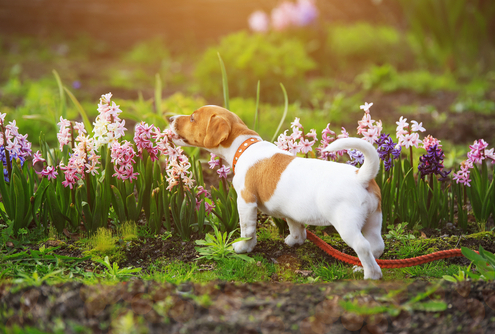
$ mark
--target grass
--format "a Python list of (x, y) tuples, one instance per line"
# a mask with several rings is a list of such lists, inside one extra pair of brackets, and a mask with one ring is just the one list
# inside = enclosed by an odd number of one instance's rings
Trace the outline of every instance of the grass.
[[(273, 280), (305, 284), (331, 282), (338, 280), (363, 280), (363, 272), (353, 270), (353, 266), (340, 262), (329, 264), (307, 254), (308, 250), (296, 250), (297, 256), (290, 256), (284, 260), (278, 259), (278, 264), (259, 255), (253, 256), (254, 262), (248, 263), (242, 259), (228, 258), (217, 261), (202, 260), (186, 263), (165, 258), (157, 260), (140, 272), (124, 273), (126, 268), (116, 269), (111, 278), (107, 269), (95, 263), (101, 262), (105, 254), (114, 254), (109, 261), (109, 268), (115, 262), (123, 259), (123, 250), (126, 245), (115, 242), (118, 237), (102, 231), (89, 239), (83, 239), (74, 246), (65, 246), (69, 248), (83, 249), (91, 245), (90, 254), (94, 263), (92, 272), (84, 269), (80, 258), (57, 255), (57, 251), (60, 247), (42, 247), (8, 255), (2, 254), (0, 261), (3, 269), (0, 278), (5, 282), (11, 281), (22, 285), (37, 285), (44, 282), (55, 283), (74, 280), (90, 284), (105, 282), (112, 283), (135, 277), (144, 279), (177, 284), (188, 281), (202, 283), (218, 280), (232, 282), (269, 282)], [(383, 269), (383, 281), (396, 280), (409, 281), (417, 279), (434, 281), (442, 278), (442, 276), (456, 274), (465, 267), (457, 265), (448, 265), (443, 261), (437, 261), (417, 266), (398, 269)], [(439, 242), (435, 239), (409, 239), (405, 240), (385, 239), (386, 244), (384, 257), (406, 258), (433, 252), (431, 246)], [(283, 237), (278, 235), (277, 228), (265, 223), (258, 231), (259, 240), (273, 240), (282, 241)], [(345, 246), (339, 236), (333, 235), (322, 237), (340, 250)], [(132, 223), (121, 227), (120, 231), (132, 231), (128, 233), (135, 236), (136, 228)], [(471, 237), (485, 239), (494, 237), (489, 231)], [(445, 240), (449, 245), (458, 241), (455, 237)], [(127, 234), (119, 231), (120, 239)]]

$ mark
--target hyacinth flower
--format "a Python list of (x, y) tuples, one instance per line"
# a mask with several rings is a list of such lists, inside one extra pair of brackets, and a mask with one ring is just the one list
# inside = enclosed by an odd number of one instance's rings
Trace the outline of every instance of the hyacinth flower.
[(381, 134), (379, 138), (375, 142), (378, 146), (377, 151), (381, 160), (382, 160), (384, 164), (384, 168), (387, 172), (394, 166), (393, 161), (400, 157), (401, 150), (401, 146), (396, 145), (391, 138), (389, 134)]
[(111, 161), (114, 165), (115, 172), (112, 176), (123, 181), (128, 179), (132, 184), (132, 180), (137, 178), (138, 173), (134, 171), (134, 165), (136, 162), (134, 158), (136, 154), (131, 143), (126, 140), (121, 144), (118, 141), (114, 141), (111, 148)]
[(322, 131), (322, 139), (320, 142), (320, 146), (316, 149), (318, 153), (318, 158), (324, 160), (331, 160), (335, 161), (339, 158), (337, 156), (337, 152), (323, 152), (323, 151), (329, 144), (335, 140), (336, 140), (336, 133), (330, 129), (330, 123), (328, 123), (326, 127)]
[(65, 119), (63, 119), (62, 115), (60, 118), (60, 122), (56, 124), (60, 127), (58, 134), (57, 132), (57, 138), (59, 142), (59, 147), (62, 152), (64, 146), (69, 145), (72, 141), (72, 147), (74, 146), (73, 143), (73, 139), (72, 132), (73, 134), (72, 124), (71, 122)]
[(157, 138), (159, 133), (160, 133), (160, 129), (152, 125), (145, 124), (144, 122), (140, 122), (140, 123), (136, 125), (135, 130), (134, 141), (137, 147), (139, 156), (141, 159), (143, 150), (146, 150), (148, 153), (152, 162), (158, 160), (158, 153), (159, 151), (157, 147), (153, 145), (153, 143), (151, 140), (152, 137)]
[(296, 117), (294, 121), (291, 124), (292, 133), (289, 137), (287, 134), (288, 129), (284, 131), (284, 133), (280, 134), (275, 143), (278, 148), (289, 152), (295, 156), (299, 153), (301, 153), (308, 157), (309, 152), (312, 152), (312, 148), (317, 141), (317, 134), (315, 129), (311, 129), (309, 133), (305, 134), (304, 129), (300, 122), (300, 119)]
[(223, 179), (227, 179), (227, 177), (230, 172), (230, 167), (223, 165), (222, 167), (217, 170), (217, 172), (219, 176), (219, 178)]
[(363, 153), (357, 150), (353, 149), (350, 149), (348, 150), (347, 151), (348, 156), (349, 154), (350, 160), (346, 163), (354, 166), (362, 165), (364, 162), (364, 157)]
[(210, 154), (210, 161), (209, 159), (208, 164), (210, 169), (214, 169), (215, 167), (219, 167), (221, 164), (221, 159), (218, 158), (215, 154), (211, 153)]
[(196, 211), (200, 210), (201, 205), (204, 203), (205, 212), (210, 215), (215, 207), (215, 205), (212, 201), (212, 204), (208, 203), (205, 198), (211, 199), (211, 195), (204, 187), (200, 186), (198, 186), (196, 190)]
[(208, 163), (210, 169), (214, 169), (217, 167), (222, 166), (216, 170), (217, 173), (220, 179), (224, 179), (226, 180), (231, 170), (231, 168), (222, 164), (222, 159), (221, 159), (214, 154), (210, 152), (210, 159)]
[(491, 164), (495, 164), (495, 159), (494, 148), (487, 150), (488, 143), (482, 139), (474, 141), (473, 145), (469, 146), (470, 150), (467, 154), (468, 159), (462, 162), (459, 171), (453, 175), (453, 179), (457, 183), (461, 183), (466, 186), (470, 187), (470, 171), (474, 166), (474, 164), (481, 164), (485, 160), (491, 160)]
[[(464, 203), (466, 203), (466, 196), (469, 197), (470, 203), (477, 223), (482, 231), (484, 231), (493, 206), (493, 198), (492, 193), (495, 186), (495, 178), (490, 179), (488, 174), (487, 163), (489, 160), (493, 165), (495, 162), (494, 148), (488, 149), (488, 143), (482, 139), (476, 141), (469, 146), (470, 150), (467, 154), (468, 159), (462, 162), (459, 171), (453, 175), (453, 179), (458, 184), (460, 183), (467, 187), (464, 193)], [(481, 170), (477, 167), (481, 163)], [(458, 197), (463, 197), (460, 193)]]
[(357, 134), (362, 135), (364, 140), (368, 141), (369, 143), (374, 144), (381, 134), (382, 128), (382, 122), (371, 119), (370, 109), (373, 103), (369, 103), (365, 102), (365, 104), (360, 106), (360, 109), (364, 110), (364, 114), (362, 120), (358, 121)]
[(94, 145), (97, 151), (103, 145), (110, 146), (114, 141), (124, 136), (126, 128), (125, 127), (125, 120), (121, 120), (119, 116), (122, 111), (119, 106), (115, 104), (115, 102), (111, 101), (112, 93), (108, 93), (101, 96), (98, 108), (99, 115), (96, 117), (93, 130), (94, 134)]
[[(78, 131), (78, 135), (74, 141), (75, 148), (74, 146), (66, 166), (62, 161), (58, 167), (64, 172), (65, 180), (61, 183), (66, 187), (73, 188), (79, 180), (84, 179), (86, 173), (97, 174), (100, 163), (100, 156), (96, 153), (96, 149), (93, 138), (86, 137), (86, 131), (83, 124), (77, 122), (74, 127), (66, 125), (68, 121), (62, 119), (59, 124), (61, 127), (59, 134), (65, 134), (58, 137), (61, 148), (68, 143), (67, 138), (72, 137), (74, 129)], [(73, 129), (67, 134), (65, 133), (67, 128)]]
[(284, 1), (272, 9), (271, 14), (271, 23), (267, 14), (260, 10), (253, 12), (248, 19), (249, 26), (252, 31), (259, 32), (266, 32), (270, 26), (277, 31), (281, 31), (286, 30), (292, 27), (302, 27), (307, 26), (315, 22), (319, 15), (319, 12), (314, 0), (297, 0), (296, 2)]
[(255, 32), (259, 32), (264, 33), (268, 31), (269, 30), (269, 26), (270, 24), (268, 15), (263, 11), (261, 10), (257, 10), (250, 15), (248, 19), (248, 24), (250, 29)]
[[(31, 144), (27, 139), (27, 135), (23, 135), (19, 134), (15, 119), (6, 126), (5, 121), (6, 114), (0, 114), (0, 156), (3, 172), (3, 178), (0, 177), (0, 194), (2, 198), (2, 205), (0, 209), (0, 218), (6, 221), (12, 222), (11, 228), (13, 233), (16, 234), (22, 229), (26, 229), (33, 220), (39, 225), (39, 221), (35, 214), (41, 205), (46, 182), (42, 185), (37, 184), (36, 179), (29, 170), (25, 162), (32, 154)], [(37, 190), (33, 193), (36, 186)]]
[(451, 170), (447, 171), (443, 170), (444, 166), (443, 164), (444, 156), (444, 152), (435, 143), (433, 146), (429, 146), (427, 150), (427, 154), (422, 155), (420, 158), (420, 163), (418, 167), (418, 171), (420, 172), (421, 179), (428, 175), (440, 175), (439, 181), (443, 181), (447, 180), (447, 176), (451, 173)]
[(404, 147), (410, 149), (410, 161), (412, 166), (413, 160), (413, 155), (412, 148), (414, 147), (418, 148), (420, 143), (423, 143), (419, 138), (419, 133), (417, 132), (422, 132), (426, 131), (424, 127), (422, 127), (422, 123), (418, 123), (413, 120), (411, 121), (412, 125), (410, 127), (406, 117), (404, 119), (402, 115), (397, 123), (396, 121), (397, 126), (396, 131), (396, 136), (398, 140), (398, 146)]
[(52, 166), (46, 166), (45, 168), (44, 164), (46, 161), (41, 155), (40, 151), (37, 151), (37, 152), (33, 154), (33, 158), (32, 163), (35, 168), (35, 172), (43, 177), (47, 177), (48, 180), (56, 179), (58, 173), (54, 167)]
[(12, 171), (12, 161), (17, 160), (22, 168), (26, 159), (32, 155), (31, 144), (27, 139), (28, 135), (23, 135), (19, 134), (15, 119), (7, 125), (4, 124), (6, 115), (5, 113), (0, 113), (0, 158), (4, 168), (4, 177), (5, 181), (9, 182)]
[(464, 160), (466, 161), (461, 162), (460, 169), (458, 172), (453, 174), (453, 180), (458, 184), (460, 183), (466, 186), (470, 187), (470, 181), (471, 183), (470, 174), (470, 170), (473, 166), (472, 162), (468, 160)]
[(156, 133), (152, 136), (157, 140), (157, 145), (156, 147), (159, 152), (165, 156), (167, 168), (166, 169), (167, 179), (168, 185), (167, 190), (171, 191), (175, 187), (181, 183), (186, 189), (190, 189), (193, 187), (194, 183), (190, 169), (191, 165), (188, 158), (184, 153), (180, 146), (175, 146), (170, 138), (173, 138), (173, 133), (168, 128), (161, 133)]

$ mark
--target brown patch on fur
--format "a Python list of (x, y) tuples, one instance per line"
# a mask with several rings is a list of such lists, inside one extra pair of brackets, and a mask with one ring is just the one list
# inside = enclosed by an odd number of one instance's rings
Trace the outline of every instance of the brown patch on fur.
[(359, 173), (359, 169), (358, 168), (355, 172), (357, 175)]
[(239, 119), (240, 123), (235, 123), (233, 124), (229, 135), (227, 139), (221, 142), (222, 147), (229, 147), (233, 144), (232, 143), (238, 136), (242, 135), (259, 136), (256, 132), (250, 129)]
[(259, 135), (254, 131), (249, 129), (241, 119), (235, 114), (222, 107), (214, 106), (205, 106), (197, 110), (190, 116), (179, 117), (175, 122), (175, 129), (178, 135), (184, 139), (188, 143), (195, 146), (209, 148), (218, 147), (220, 144), (225, 147), (229, 147), (238, 136), (243, 134), (257, 136)]
[(381, 211), (381, 192), (379, 187), (376, 181), (374, 179), (369, 182), (368, 189), (367, 187), (368, 192), (373, 193), (378, 199), (377, 211)]
[(253, 165), (246, 174), (244, 188), (241, 192), (242, 198), (248, 203), (254, 203), (252, 202), (262, 203), (267, 202), (272, 196), (283, 172), (287, 167), (295, 158), (294, 156), (278, 153), (271, 157), (262, 160)]

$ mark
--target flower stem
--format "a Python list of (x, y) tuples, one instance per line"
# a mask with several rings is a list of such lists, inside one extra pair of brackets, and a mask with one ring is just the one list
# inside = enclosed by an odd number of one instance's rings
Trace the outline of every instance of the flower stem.
[(410, 147), (410, 159), (411, 167), (412, 169), (414, 165), (413, 160), (413, 149), (411, 145)]
[[(4, 151), (6, 159), (8, 175), (9, 180), (10, 180), (12, 172), (11, 160), (10, 159), (10, 154), (9, 152), (6, 148), (7, 143), (7, 139), (5, 133), (5, 129), (4, 124), (5, 123), (1, 122), (1, 128), (3, 137), (4, 147), (5, 147)], [(1, 177), (3, 177), (2, 175)]]

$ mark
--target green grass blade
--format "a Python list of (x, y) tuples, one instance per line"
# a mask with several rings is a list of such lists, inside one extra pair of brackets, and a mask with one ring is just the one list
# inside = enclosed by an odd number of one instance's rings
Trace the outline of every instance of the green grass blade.
[(75, 105), (77, 110), (81, 116), (83, 120), (86, 130), (90, 133), (94, 130), (91, 123), (86, 113), (81, 105), (77, 99), (70, 90), (65, 87), (64, 88), (64, 89), (69, 96), (71, 100), (74, 104)]
[(258, 131), (259, 121), (259, 109), (260, 91), (260, 81), (258, 81), (257, 86), (256, 105), (255, 113), (254, 126), (254, 131)]
[(223, 61), (220, 55), (220, 53), (217, 53), (219, 60), (221, 68), (222, 77), (222, 81), (224, 97), (224, 105), (226, 109), (230, 110), (229, 101), (229, 95), (228, 80), (225, 66)]
[(60, 103), (59, 113), (55, 118), (55, 123), (58, 122), (59, 117), (62, 116), (65, 120), (67, 111), (66, 101), (64, 92), (64, 88), (60, 77), (57, 71), (56, 70), (52, 70), (52, 72), (55, 77), (59, 89)]
[(288, 109), (288, 98), (286, 90), (283, 84), (281, 82), (280, 85), (284, 95), (285, 106), (284, 107), (284, 112), (282, 116), (281, 120), (276, 131), (275, 131), (274, 135), (271, 140), (271, 142), (274, 142), (278, 135), (280, 130), (281, 129), (287, 115)]

